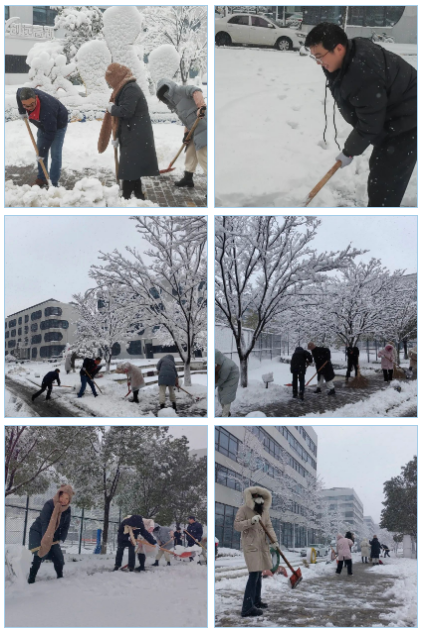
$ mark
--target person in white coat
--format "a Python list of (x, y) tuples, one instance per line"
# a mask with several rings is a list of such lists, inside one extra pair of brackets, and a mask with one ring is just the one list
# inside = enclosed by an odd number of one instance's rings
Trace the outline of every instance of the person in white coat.
[(122, 373), (126, 374), (127, 378), (127, 383), (129, 390), (130, 388), (134, 396), (128, 401), (136, 403), (139, 403), (138, 395), (139, 389), (145, 385), (144, 377), (141, 370), (137, 367), (129, 362), (125, 362), (118, 367), (116, 371), (118, 373)]

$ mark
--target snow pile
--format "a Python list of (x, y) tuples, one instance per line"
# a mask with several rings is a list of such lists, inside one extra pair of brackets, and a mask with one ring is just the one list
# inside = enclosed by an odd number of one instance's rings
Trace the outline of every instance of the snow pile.
[(30, 565), (32, 561), (32, 554), (27, 548), (21, 545), (14, 545), (6, 544), (5, 549), (5, 578), (6, 586), (14, 584), (21, 588), (25, 585)]
[(95, 40), (84, 43), (80, 48), (75, 58), (77, 68), (86, 88), (86, 95), (91, 98), (94, 94), (99, 93), (98, 97), (102, 99), (103, 106), (109, 100), (110, 90), (105, 79), (105, 73), (107, 68), (111, 62), (111, 55), (104, 40)]
[(151, 202), (135, 199), (126, 200), (119, 196), (119, 188), (117, 184), (110, 187), (103, 186), (97, 178), (85, 177), (76, 183), (74, 189), (69, 191), (60, 186), (47, 189), (29, 185), (17, 186), (10, 180), (6, 180), (5, 191), (5, 207), (113, 207), (122, 207), (127, 208), (136, 207), (157, 207), (158, 205)]
[(148, 61), (148, 65), (152, 80), (156, 85), (160, 79), (166, 78), (171, 79), (174, 77), (179, 67), (180, 59), (180, 55), (172, 44), (163, 44), (152, 51), (149, 56)]
[(167, 408), (160, 409), (157, 414), (157, 417), (178, 417), (177, 413), (173, 408), (165, 407)]
[(75, 71), (76, 67), (74, 63), (67, 64), (67, 59), (63, 52), (63, 45), (57, 40), (36, 44), (30, 49), (26, 62), (30, 66), (29, 75), (29, 81), (24, 84), (26, 86), (40, 89), (49, 93), (58, 98), (64, 96), (78, 95), (78, 90), (66, 77)]
[(5, 417), (10, 418), (14, 418), (31, 417), (36, 416), (25, 404), (21, 399), (6, 389), (5, 390)]
[(102, 37), (103, 20), (101, 11), (98, 7), (78, 6), (80, 7), (66, 6), (60, 6), (59, 12), (55, 18), (55, 29), (63, 29), (66, 31), (65, 36), (65, 43), (64, 50), (69, 61), (73, 58), (83, 43), (98, 37)]
[(268, 417), (262, 411), (252, 411), (245, 415), (245, 417), (247, 417), (263, 418)]
[(386, 572), (395, 575), (394, 585), (383, 593), (383, 598), (387, 600), (390, 599), (399, 603), (403, 600), (403, 604), (394, 609), (392, 613), (380, 614), (380, 618), (391, 622), (388, 627), (417, 627), (417, 560), (395, 558), (391, 558), (387, 565), (388, 569), (383, 566), (376, 566), (366, 571), (375, 574), (384, 575)]

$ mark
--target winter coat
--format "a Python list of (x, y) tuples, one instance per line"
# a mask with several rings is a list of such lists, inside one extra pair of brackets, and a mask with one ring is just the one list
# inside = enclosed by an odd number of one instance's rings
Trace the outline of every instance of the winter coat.
[(364, 557), (370, 557), (370, 548), (369, 543), (367, 539), (364, 539), (361, 543), (361, 556)]
[[(161, 100), (166, 103), (170, 110), (175, 112), (186, 128), (190, 130), (196, 121), (198, 108), (193, 98), (193, 93), (197, 91), (203, 92), (200, 88), (193, 86), (183, 86), (177, 85), (174, 81), (167, 79), (162, 79), (158, 81), (156, 92), (158, 94), (163, 86), (168, 86), (168, 91)], [(200, 120), (193, 134), (193, 139), (196, 150), (200, 149), (207, 146), (207, 113), (204, 118)]]
[(353, 363), (358, 364), (359, 358), (359, 348), (355, 346), (354, 347), (350, 346), (346, 347), (346, 354), (348, 361), (348, 363)]
[(324, 70), (331, 93), (344, 119), (354, 128), (344, 143), (344, 153), (349, 156), (361, 155), (369, 145), (379, 145), (386, 139), (417, 128), (417, 71), (401, 57), (372, 42), (367, 38), (356, 37), (351, 39), (341, 68), (333, 73)]
[(66, 356), (65, 363), (65, 369), (67, 373), (69, 373), (72, 367), (72, 357), (70, 353)]
[(193, 523), (189, 524), (186, 530), (191, 536), (190, 538), (187, 534), (187, 546), (193, 546), (195, 543), (193, 539), (191, 538), (193, 537), (198, 541), (200, 542), (202, 538), (203, 534), (203, 529), (202, 524), (197, 521), (193, 522)]
[[(318, 376), (323, 376), (327, 382), (333, 380), (335, 376), (334, 370), (330, 360), (331, 358), (330, 350), (328, 348), (320, 347), (316, 347), (311, 351), (318, 372)], [(325, 366), (319, 372), (319, 370), (325, 363)]]
[(313, 362), (313, 359), (310, 353), (301, 347), (297, 347), (291, 358), (291, 363), (290, 365), (291, 373), (305, 373), (307, 366)]
[(80, 371), (80, 375), (88, 375), (88, 377), (92, 378), (96, 377), (95, 376), (99, 371), (102, 368), (100, 364), (97, 366), (94, 359), (89, 358), (85, 358), (82, 367)]
[(409, 355), (410, 362), (409, 364), (410, 368), (415, 369), (417, 369), (417, 348), (415, 347), (411, 349), (410, 348), (408, 356)]
[(60, 387), (60, 382), (59, 373), (56, 371), (49, 371), (44, 377), (42, 381), (42, 386), (51, 386), (55, 380), (57, 383)]
[(369, 543), (371, 546), (371, 550), (370, 557), (373, 558), (379, 558), (379, 555), (381, 550), (381, 546), (379, 541), (377, 537), (373, 537), (373, 538)]
[[(49, 499), (44, 505), (43, 509), (30, 528), (28, 548), (31, 550), (41, 545), (41, 541), (49, 525), (54, 509), (54, 503), (53, 499)], [(66, 540), (71, 520), (71, 508), (70, 507), (61, 513), (59, 526), (54, 533), (53, 542), (58, 541), (64, 542)]]
[(252, 524), (251, 519), (257, 513), (254, 509), (254, 500), (251, 495), (254, 493), (260, 493), (265, 500), (263, 512), (261, 516), (261, 520), (275, 541), (278, 541), (272, 525), (269, 513), (272, 499), (272, 493), (266, 489), (257, 486), (248, 488), (244, 492), (245, 504), (239, 508), (234, 521), (234, 529), (241, 532), (241, 540), (243, 552), (247, 567), (249, 572), (260, 572), (266, 570), (270, 570), (273, 566), (272, 558), (270, 552), (270, 547), (264, 530), (259, 522)]
[(384, 349), (378, 352), (378, 356), (381, 357), (381, 368), (387, 370), (392, 370), (396, 361), (396, 353), (394, 347), (391, 345), (386, 345)]
[(130, 384), (132, 391), (138, 390), (145, 385), (145, 383), (142, 372), (139, 368), (128, 362), (126, 362), (119, 366), (119, 371), (123, 371), (127, 375), (127, 379)]
[(347, 538), (340, 534), (337, 534), (337, 550), (338, 560), (340, 561), (352, 559), (351, 549), (354, 543), (351, 539)]
[(215, 352), (215, 364), (221, 367), (220, 368), (217, 381), (215, 385), (218, 389), (218, 397), (221, 405), (230, 404), (236, 399), (236, 394), (238, 386), (240, 374), (239, 369), (235, 362), (226, 357), (223, 353), (216, 349)]
[[(38, 147), (40, 156), (46, 157), (58, 129), (62, 129), (67, 126), (69, 117), (67, 108), (56, 98), (38, 89), (33, 89), (40, 102), (40, 121), (30, 120), (30, 123), (43, 131), (43, 136), (42, 145)], [(20, 94), (21, 88), (18, 88), (16, 95), (19, 113), (23, 114), (28, 112), (23, 106), (20, 99)]]
[(156, 539), (159, 545), (167, 549), (172, 549), (174, 546), (174, 542), (172, 538), (172, 534), (173, 530), (168, 527), (161, 526), (157, 524), (158, 530), (154, 530), (153, 535)]
[(134, 180), (146, 176), (159, 176), (159, 171), (154, 141), (153, 131), (146, 98), (138, 84), (134, 81), (128, 83), (121, 89), (111, 110), (111, 115), (120, 119), (117, 135), (120, 145), (119, 169), (118, 178), (124, 180)]
[(174, 545), (177, 546), (182, 546), (182, 535), (180, 532), (174, 531)]
[(124, 527), (132, 527), (135, 539), (140, 535), (148, 542), (153, 545), (157, 544), (155, 540), (152, 536), (147, 530), (144, 525), (142, 517), (139, 515), (130, 515), (125, 518), (120, 524), (118, 530), (118, 545), (120, 546), (126, 543), (131, 541), (129, 531)]
[(158, 375), (158, 385), (175, 386), (178, 380), (178, 376), (177, 371), (175, 364), (175, 360), (173, 355), (169, 354), (160, 359), (157, 365)]

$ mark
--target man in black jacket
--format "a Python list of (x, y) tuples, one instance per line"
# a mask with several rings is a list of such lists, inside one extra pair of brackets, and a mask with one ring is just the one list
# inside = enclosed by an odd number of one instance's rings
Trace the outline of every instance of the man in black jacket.
[(315, 393), (321, 393), (321, 387), (324, 380), (328, 389), (328, 396), (335, 396), (335, 386), (333, 382), (335, 375), (331, 361), (330, 349), (322, 347), (317, 347), (313, 341), (308, 344), (308, 349), (310, 350), (314, 360), (318, 374), (318, 381)]
[(97, 357), (95, 360), (90, 358), (85, 358), (80, 372), (81, 382), (81, 388), (78, 394), (78, 398), (82, 398), (88, 383), (90, 387), (95, 398), (97, 394), (93, 380), (96, 375), (102, 367), (100, 366), (101, 358)]
[(361, 155), (370, 144), (374, 146), (369, 162), (368, 207), (399, 207), (417, 160), (417, 71), (402, 58), (365, 38), (356, 38), (349, 40), (345, 32), (337, 24), (321, 23), (308, 32), (305, 44), (310, 50), (313, 58), (322, 65), (329, 89), (343, 117), (353, 128), (337, 158), (342, 163), (341, 168), (348, 166), (355, 156)]
[(59, 387), (61, 383), (59, 376), (60, 371), (58, 368), (53, 371), (48, 372), (44, 377), (42, 381), (41, 389), (31, 396), (33, 401), (39, 396), (46, 390), (47, 390), (46, 400), (50, 400), (53, 387), (53, 382), (56, 381)]
[[(128, 568), (131, 573), (134, 570), (135, 562), (135, 553), (136, 539), (139, 535), (152, 545), (156, 545), (156, 541), (147, 530), (144, 525), (142, 517), (139, 515), (129, 515), (120, 523), (118, 531), (118, 546), (116, 555), (114, 571), (119, 570), (121, 566), (125, 547), (128, 548), (128, 553), (129, 557)], [(142, 562), (139, 558), (141, 565), (142, 567)]]
[[(16, 96), (20, 119), (28, 118), (31, 123), (38, 128), (37, 137), (37, 144), (39, 155), (43, 160), (46, 169), (48, 172), (48, 155), (51, 151), (51, 168), (49, 174), (53, 186), (58, 186), (62, 163), (62, 150), (68, 122), (68, 112), (66, 107), (56, 98), (40, 90), (24, 87), (17, 90)], [(38, 176), (34, 184), (42, 187), (47, 185), (46, 179), (39, 160), (38, 161)]]
[(306, 369), (313, 361), (311, 354), (301, 347), (297, 347), (291, 358), (291, 362), (290, 367), (293, 378), (292, 377), (293, 393), (293, 398), (297, 398), (298, 390), (298, 380), (300, 386), (299, 391), (300, 400), (304, 400), (305, 378)]
[(355, 371), (355, 377), (358, 373), (359, 359), (359, 348), (355, 346), (346, 346), (347, 365), (346, 380), (348, 380), (350, 376), (353, 368)]

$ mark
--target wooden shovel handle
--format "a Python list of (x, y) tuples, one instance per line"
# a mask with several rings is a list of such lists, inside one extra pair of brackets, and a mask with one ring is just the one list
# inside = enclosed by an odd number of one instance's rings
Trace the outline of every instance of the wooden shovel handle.
[(204, 546), (198, 541), (185, 529), (182, 530), (186, 533), (187, 533), (187, 535), (193, 539), (195, 543), (202, 547), (202, 549), (206, 550)]
[[(29, 124), (28, 118), (25, 118), (24, 120), (31, 139), (33, 145), (36, 153), (37, 157), (39, 157), (39, 151)], [(47, 181), (48, 183), (50, 179), (42, 158), (41, 157), (40, 163), (45, 177)]]
[(118, 152), (117, 147), (114, 147), (114, 152), (115, 170), (117, 184), (119, 184), (119, 182), (118, 173), (119, 169)]
[(335, 164), (326, 174), (312, 190), (309, 194), (306, 202), (305, 206), (306, 208), (311, 201), (325, 185), (332, 177), (341, 166), (342, 162), (338, 160)]
[(310, 383), (314, 378), (324, 367), (328, 362), (327, 360), (316, 372), (308, 381), (305, 386), (308, 386)]
[(170, 169), (176, 161), (182, 152), (185, 147), (186, 143), (191, 139), (194, 132), (197, 126), (202, 119), (201, 118), (197, 118), (195, 122), (189, 132), (183, 144), (173, 160), (172, 161), (169, 166), (168, 169)]
[[(291, 565), (284, 555), (278, 544), (277, 548), (284, 561), (294, 575), (296, 572)], [(276, 540), (273, 539), (273, 538), (266, 527), (263, 523), (261, 519), (259, 522), (269, 539), (272, 544), (275, 544)], [(255, 514), (258, 515), (260, 514)]]

